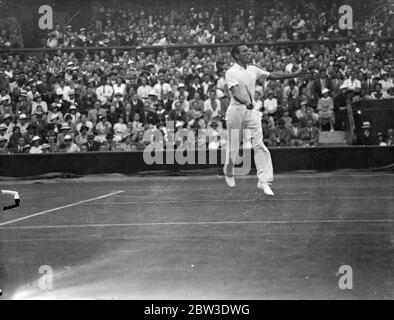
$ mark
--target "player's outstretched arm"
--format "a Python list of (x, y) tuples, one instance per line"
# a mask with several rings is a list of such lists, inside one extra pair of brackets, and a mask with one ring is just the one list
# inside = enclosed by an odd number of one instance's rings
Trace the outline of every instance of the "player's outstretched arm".
[(272, 72), (268, 78), (268, 79), (277, 80), (292, 78), (294, 78), (298, 76), (302, 71), (301, 69), (295, 72), (291, 73), (276, 72)]

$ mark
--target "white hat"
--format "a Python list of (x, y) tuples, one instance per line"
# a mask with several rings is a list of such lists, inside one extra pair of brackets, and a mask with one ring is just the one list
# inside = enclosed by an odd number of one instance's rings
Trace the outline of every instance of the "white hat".
[(325, 87), (322, 91), (323, 96), (324, 94), (329, 92), (330, 90), (326, 88)]
[(69, 125), (67, 124), (69, 123), (63, 123), (61, 126), (61, 130), (70, 130), (71, 129)]
[(34, 136), (32, 139), (32, 142), (41, 140), (42, 139), (38, 136)]
[(340, 87), (340, 90), (344, 89), (348, 89), (348, 88), (346, 84), (342, 84)]
[(157, 97), (158, 96), (156, 92), (153, 90), (151, 90), (148, 94), (148, 96), (156, 96)]
[(19, 118), (20, 119), (27, 119), (26, 113), (25, 115), (24, 113), (20, 115)]
[(0, 131), (2, 130), (6, 130), (9, 128), (3, 123), (1, 124), (0, 125)]
[(370, 122), (368, 121), (364, 121), (366, 122), (363, 122), (362, 128), (370, 128), (371, 126)]
[(71, 135), (66, 135), (64, 138), (64, 140), (72, 140), (72, 139)]
[(0, 142), (3, 141), (8, 141), (8, 140), (5, 136), (1, 136), (0, 138)]
[(71, 109), (77, 109), (77, 107), (73, 104), (68, 108)]
[(185, 88), (185, 84), (181, 83), (178, 85), (178, 88), (182, 88), (181, 87)]

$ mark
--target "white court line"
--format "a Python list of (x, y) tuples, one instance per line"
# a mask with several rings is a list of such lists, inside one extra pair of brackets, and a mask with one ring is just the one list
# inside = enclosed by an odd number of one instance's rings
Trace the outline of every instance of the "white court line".
[[(309, 201), (344, 200), (363, 200), (368, 201), (377, 200), (394, 199), (394, 196), (384, 196), (380, 197), (375, 197), (371, 198), (361, 197), (347, 197), (343, 198), (333, 197), (328, 197), (310, 198), (312, 197), (304, 198), (267, 198), (256, 201), (250, 198), (251, 199), (205, 199), (197, 200), (199, 199), (189, 200), (170, 200), (146, 201), (119, 201), (109, 204), (112, 205), (137, 204), (157, 204), (180, 203), (212, 203), (210, 204), (219, 203), (230, 203), (245, 202), (251, 204), (262, 202), (271, 201)], [(107, 203), (94, 203), (88, 205), (110, 205)], [(261, 196), (265, 196), (262, 193)]]
[(81, 201), (70, 204), (63, 206), (43, 211), (33, 214), (19, 218), (1, 223), (0, 222), (0, 226), (8, 225), (17, 222), (29, 219), (38, 216), (57, 211), (75, 206), (89, 202), (105, 198), (124, 192), (124, 190), (120, 190), (122, 191), (118, 191), (101, 196)]
[(258, 224), (263, 225), (286, 224), (319, 224), (342, 223), (393, 223), (394, 219), (359, 219), (349, 220), (333, 219), (331, 220), (271, 220), (249, 221), (209, 221), (175, 222), (159, 222), (137, 223), (108, 224), (92, 224), (70, 225), (59, 225), (45, 226), (43, 225), (35, 226), (8, 227), (2, 228), (0, 226), (0, 230), (47, 229), (57, 229), (80, 228), (95, 228), (118, 227), (140, 227), (163, 226), (184, 226), (207, 225), (243, 225)]
[[(187, 185), (184, 187), (173, 187), (165, 186), (154, 188), (147, 188), (146, 190), (136, 189), (128, 189), (125, 191), (134, 192), (162, 192), (162, 193), (174, 191), (206, 191), (208, 192), (213, 191), (217, 191), (217, 186), (197, 187), (193, 188)], [(334, 184), (330, 183), (326, 185), (310, 186), (300, 186), (296, 184), (292, 184), (280, 185), (280, 182), (276, 184), (274, 181), (273, 186), (274, 189), (292, 189), (297, 188), (298, 191), (303, 189), (307, 190), (312, 189), (315, 191), (321, 189), (334, 188), (338, 189), (339, 188), (349, 189), (348, 188), (354, 187), (354, 182), (346, 184)], [(363, 186), (357, 186), (357, 190), (366, 190), (374, 188), (381, 188), (394, 187), (394, 184), (387, 184), (371, 185), (370, 184)], [(250, 189), (256, 187), (253, 185), (237, 185), (234, 189), (234, 191), (245, 189)], [(231, 189), (223, 182), (222, 186), (229, 190)]]

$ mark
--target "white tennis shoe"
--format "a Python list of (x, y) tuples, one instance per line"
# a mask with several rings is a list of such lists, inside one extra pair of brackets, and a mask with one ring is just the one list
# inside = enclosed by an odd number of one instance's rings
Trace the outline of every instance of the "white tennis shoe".
[(225, 176), (225, 180), (228, 186), (232, 188), (236, 187), (235, 186), (235, 180), (233, 176)]
[(270, 196), (274, 196), (274, 194), (269, 185), (269, 183), (266, 183), (258, 182), (257, 187), (262, 190), (264, 191), (264, 193)]

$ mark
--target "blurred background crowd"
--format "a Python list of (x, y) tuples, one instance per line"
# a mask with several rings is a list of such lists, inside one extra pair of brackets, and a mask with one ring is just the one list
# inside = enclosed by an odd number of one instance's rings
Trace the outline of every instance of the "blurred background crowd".
[[(43, 34), (41, 46), (58, 49), (40, 53), (2, 53), (0, 61), (0, 153), (84, 152), (95, 151), (123, 151), (142, 150), (148, 145), (154, 145), (156, 149), (183, 146), (191, 143), (195, 147), (221, 148), (226, 145), (225, 128), (225, 114), (231, 98), (224, 76), (231, 64), (230, 47), (224, 46), (209, 47), (204, 45), (216, 43), (275, 41), (266, 45), (250, 44), (250, 53), (255, 64), (268, 71), (291, 72), (301, 67), (304, 71), (298, 78), (282, 81), (260, 80), (255, 93), (255, 108), (261, 115), (265, 143), (269, 146), (318, 146), (320, 131), (345, 131), (348, 125), (347, 102), (394, 99), (394, 62), (393, 45), (390, 21), (378, 29), (372, 27), (366, 15), (354, 20), (354, 30), (345, 32), (338, 28), (338, 2), (316, 1), (273, 2), (264, 6), (258, 1), (232, 1), (231, 13), (226, 13), (228, 1), (171, 2), (167, 5), (154, 0), (134, 1), (87, 1), (80, 5), (90, 10), (77, 28), (66, 19), (51, 32)], [(361, 134), (355, 144), (393, 145), (393, 129), (378, 133), (378, 139), (369, 138), (370, 123), (364, 121)], [(22, 33), (11, 27), (1, 27), (2, 47), (18, 47), (25, 42)], [(294, 45), (280, 44), (281, 41), (343, 39), (340, 41), (316, 44), (312, 41)], [(114, 49), (110, 47), (117, 46), (152, 46), (145, 49)], [(82, 47), (101, 46), (102, 50), (88, 51)], [(361, 0), (362, 10), (372, 9)], [(82, 46), (81, 50), (65, 50)], [(160, 46), (182, 45), (176, 48)]]

